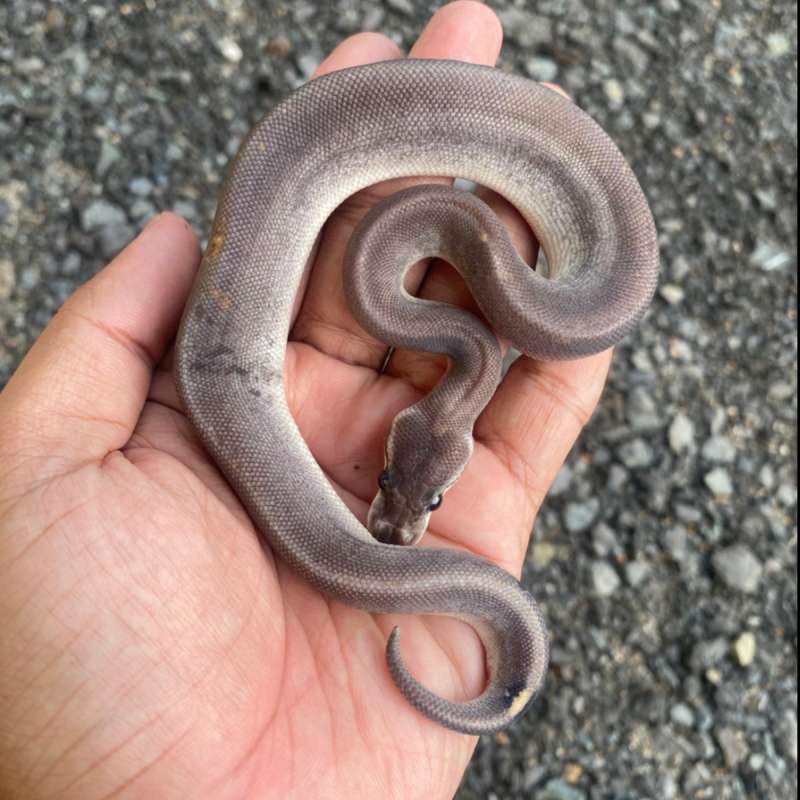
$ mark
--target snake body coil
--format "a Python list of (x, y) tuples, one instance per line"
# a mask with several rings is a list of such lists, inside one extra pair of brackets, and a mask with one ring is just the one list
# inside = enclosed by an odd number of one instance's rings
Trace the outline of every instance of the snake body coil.
[[(351, 247), (354, 263), (373, 247), (400, 261), (399, 272), (420, 256), (439, 255), (476, 266), (464, 270), (481, 308), (499, 332), (530, 356), (546, 359), (574, 358), (608, 348), (633, 328), (649, 303), (657, 277), (657, 245), (651, 214), (636, 179), (613, 143), (588, 116), (551, 90), (492, 69), (454, 62), (405, 60), (352, 68), (313, 81), (289, 96), (255, 127), (243, 144), (227, 175), (201, 270), (185, 310), (178, 341), (177, 378), (181, 398), (200, 437), (277, 555), (324, 594), (371, 612), (449, 614), (473, 620), (486, 648), (491, 680), (483, 694), (467, 703), (452, 703), (432, 693), (416, 681), (402, 663), (397, 628), (386, 645), (389, 669), (400, 690), (416, 708), (436, 722), (466, 733), (485, 733), (506, 725), (528, 704), (543, 680), (547, 663), (547, 636), (534, 599), (505, 571), (479, 558), (458, 551), (398, 547), (377, 542), (341, 502), (307, 448), (287, 408), (283, 384), (285, 354), (295, 300), (320, 227), (340, 203), (359, 189), (389, 178), (416, 175), (461, 176), (494, 189), (515, 205), (533, 228), (548, 258), (548, 278), (526, 268), (499, 229), (471, 200), (455, 201), (434, 191), (427, 211), (424, 191), (416, 191), (389, 206), (400, 228), (375, 219)], [(394, 306), (378, 292), (378, 308), (366, 315), (385, 327), (387, 341), (400, 333), (391, 323)], [(425, 348), (448, 352), (459, 343), (433, 341), (424, 329), (406, 321), (402, 327)], [(363, 271), (348, 275), (347, 292), (357, 312), (371, 290), (360, 281)], [(425, 216), (448, 218), (456, 205), (453, 219), (431, 239), (420, 224)], [(488, 344), (482, 365), (495, 363)], [(477, 350), (461, 347), (465, 364)]]

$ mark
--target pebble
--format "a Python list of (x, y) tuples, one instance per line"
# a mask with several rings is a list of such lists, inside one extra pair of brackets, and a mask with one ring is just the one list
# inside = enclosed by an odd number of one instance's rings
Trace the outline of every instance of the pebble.
[(646, 562), (634, 560), (626, 563), (624, 569), (626, 579), (629, 585), (633, 587), (639, 586), (648, 574), (650, 570), (649, 566)]
[(542, 792), (537, 795), (537, 800), (586, 800), (586, 794), (581, 790), (571, 785), (565, 780), (561, 778), (549, 780)]
[(625, 89), (621, 82), (615, 79), (608, 79), (603, 82), (603, 89), (613, 108), (619, 108), (623, 105), (625, 98)]
[(640, 438), (636, 438), (625, 443), (618, 449), (618, 453), (625, 466), (631, 469), (639, 469), (650, 465), (655, 457), (652, 448), (645, 441)]
[(586, 530), (592, 523), (598, 514), (600, 507), (600, 501), (596, 498), (592, 498), (582, 502), (572, 502), (567, 504), (564, 511), (564, 523), (568, 531), (572, 533), (577, 533)]
[(541, 56), (535, 56), (525, 61), (525, 69), (529, 76), (535, 80), (540, 81), (552, 82), (556, 80), (559, 71), (558, 64), (553, 60), (549, 58)]
[(695, 722), (695, 717), (694, 713), (690, 707), (683, 703), (679, 703), (672, 706), (670, 710), (670, 718), (673, 723), (682, 727), (689, 728), (693, 727)]
[(745, 631), (738, 637), (734, 643), (734, 652), (738, 662), (743, 668), (751, 665), (755, 658), (757, 647), (757, 643), (756, 638), (753, 633), (749, 631)]
[(681, 525), (674, 525), (665, 531), (664, 536), (664, 544), (665, 548), (675, 562), (681, 563), (685, 561), (688, 551), (688, 533), (685, 527)]
[(704, 481), (709, 490), (717, 497), (725, 497), (733, 494), (733, 486), (728, 471), (722, 468), (717, 468), (704, 475)]
[(677, 454), (690, 450), (694, 447), (695, 439), (695, 428), (693, 422), (684, 413), (678, 413), (673, 420), (668, 431), (668, 439), (671, 450)]
[(750, 257), (750, 263), (754, 266), (764, 271), (769, 272), (782, 270), (790, 265), (793, 259), (791, 253), (774, 242), (765, 240), (759, 240)]
[(392, 10), (409, 17), (413, 17), (415, 14), (415, 9), (413, 3), (409, 0), (387, 0), (387, 4)]
[(221, 55), (228, 61), (232, 63), (238, 63), (242, 60), (243, 52), (238, 43), (231, 37), (225, 36), (217, 41), (217, 47)]
[(140, 197), (147, 197), (152, 193), (154, 186), (151, 180), (146, 177), (135, 177), (129, 181), (128, 187), (130, 192)]
[(531, 549), (531, 560), (534, 566), (541, 568), (546, 567), (556, 555), (556, 548), (551, 542), (543, 541), (533, 542)]
[(108, 225), (98, 232), (98, 239), (102, 255), (107, 259), (111, 259), (121, 251), (134, 237), (136, 233), (135, 229), (129, 224)]
[(601, 522), (592, 530), (592, 539), (593, 549), (597, 556), (604, 557), (620, 552), (621, 549), (613, 529), (605, 523)]
[(604, 596), (611, 596), (619, 587), (620, 583), (620, 579), (615, 569), (605, 561), (594, 561), (591, 566), (591, 582), (593, 590), (597, 595)]
[(787, 54), (791, 51), (791, 40), (783, 33), (778, 31), (768, 34), (766, 37), (767, 50), (771, 57), (778, 58)]
[(551, 44), (553, 39), (553, 28), (551, 20), (546, 17), (533, 14), (526, 10), (512, 6), (498, 11), (506, 34), (510, 40), (515, 42), (525, 49), (529, 49)]
[(5, 258), (0, 258), (0, 300), (6, 300), (10, 297), (15, 285), (15, 266), (11, 261)]
[(559, 471), (550, 488), (549, 493), (550, 496), (557, 496), (566, 491), (572, 481), (573, 473), (572, 469), (568, 463), (565, 463)]
[(737, 452), (735, 447), (731, 441), (726, 436), (713, 436), (705, 441), (702, 448), (702, 455), (705, 460), (715, 463), (731, 464), (735, 461)]
[(682, 302), (685, 297), (685, 293), (682, 287), (672, 284), (665, 284), (660, 287), (659, 292), (660, 296), (670, 305), (676, 305)]
[(718, 578), (729, 588), (746, 593), (755, 593), (760, 583), (763, 571), (762, 564), (749, 548), (744, 545), (737, 544), (716, 551), (712, 557), (712, 564)]
[(127, 216), (123, 210), (107, 201), (102, 199), (96, 199), (87, 205), (82, 212), (81, 217), (81, 225), (83, 230), (87, 232), (94, 232), (110, 226), (118, 226), (127, 224)]
[(749, 748), (742, 732), (729, 727), (721, 727), (715, 731), (715, 737), (721, 749), (726, 765), (729, 769), (733, 769), (748, 757), (749, 753)]

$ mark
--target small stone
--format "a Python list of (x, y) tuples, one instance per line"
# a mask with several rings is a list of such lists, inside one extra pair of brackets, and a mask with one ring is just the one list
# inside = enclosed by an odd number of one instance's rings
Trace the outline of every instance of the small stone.
[(742, 733), (735, 729), (728, 727), (723, 727), (718, 729), (715, 733), (716, 738), (724, 757), (726, 765), (731, 769), (735, 768), (738, 764), (745, 760), (749, 754), (749, 749), (746, 741)]
[(703, 446), (702, 453), (703, 458), (710, 462), (719, 463), (730, 464), (735, 461), (737, 452), (735, 447), (728, 437), (720, 436), (714, 436), (705, 441)]
[(297, 62), (301, 73), (306, 79), (310, 78), (320, 63), (320, 59), (312, 53), (303, 53), (298, 57)]
[(664, 533), (664, 544), (666, 549), (669, 553), (673, 560), (679, 563), (685, 561), (688, 551), (688, 534), (686, 529), (681, 525), (674, 525)]
[(681, 287), (673, 284), (665, 284), (660, 287), (659, 293), (666, 302), (671, 305), (676, 305), (682, 302), (685, 297), (685, 292)]
[(552, 82), (557, 78), (559, 69), (557, 63), (549, 58), (541, 56), (536, 56), (525, 61), (525, 69), (529, 76), (535, 80), (539, 81)]
[(670, 718), (673, 723), (682, 727), (689, 728), (693, 728), (695, 721), (695, 717), (694, 713), (690, 707), (683, 703), (678, 703), (673, 706), (670, 711)]
[(89, 232), (95, 232), (111, 226), (118, 226), (127, 224), (127, 217), (124, 211), (120, 208), (102, 199), (98, 199), (92, 201), (83, 211), (81, 215), (81, 224), (84, 231)]
[(652, 463), (654, 456), (652, 449), (644, 440), (637, 438), (623, 444), (618, 450), (619, 455), (625, 466), (631, 469), (637, 469), (645, 467)]
[(564, 523), (568, 531), (572, 533), (577, 533), (586, 530), (592, 523), (596, 517), (599, 511), (600, 503), (596, 497), (583, 502), (572, 502), (567, 504), (564, 513)]
[(767, 49), (770, 56), (774, 58), (778, 58), (785, 55), (791, 51), (791, 41), (783, 32), (773, 32), (766, 36)]
[(242, 60), (243, 52), (238, 43), (232, 38), (227, 36), (217, 41), (217, 47), (222, 56), (231, 63), (238, 63)]
[(548, 781), (542, 793), (537, 795), (538, 800), (586, 800), (586, 795), (582, 790), (570, 785), (565, 779), (559, 778)]
[(285, 36), (277, 36), (267, 41), (266, 49), (268, 54), (277, 58), (284, 58), (291, 52), (292, 46), (291, 41)]
[(757, 646), (756, 638), (752, 632), (744, 631), (736, 640), (734, 644), (734, 652), (738, 662), (741, 666), (746, 667), (751, 665), (755, 658)]
[(732, 546), (716, 551), (712, 557), (712, 564), (717, 575), (729, 588), (746, 593), (752, 593), (756, 591), (760, 583), (763, 571), (763, 566), (757, 557), (744, 545), (732, 545)]
[(621, 82), (615, 79), (609, 79), (603, 82), (603, 89), (608, 99), (613, 107), (621, 107), (625, 99), (625, 91)]
[(410, 17), (413, 17), (415, 13), (414, 5), (408, 0), (387, 0), (387, 4), (392, 10)]
[(552, 543), (545, 541), (533, 542), (531, 549), (531, 559), (535, 567), (543, 568), (547, 566), (556, 555), (556, 548)]
[(769, 272), (782, 270), (789, 266), (792, 262), (792, 257), (791, 253), (774, 242), (766, 240), (759, 240), (750, 257), (750, 263), (763, 271)]
[(614, 532), (607, 524), (600, 522), (593, 530), (592, 535), (593, 549), (597, 556), (604, 557), (614, 554), (620, 551), (620, 547)]
[(795, 393), (793, 386), (789, 383), (785, 381), (778, 381), (770, 385), (768, 392), (769, 399), (780, 401), (784, 401), (792, 398)]
[(718, 497), (725, 497), (733, 494), (733, 486), (728, 471), (722, 468), (716, 468), (705, 475), (704, 480), (705, 484), (714, 495)]
[(780, 485), (776, 494), (778, 502), (785, 506), (790, 508), (795, 506), (797, 503), (797, 487), (789, 483)]
[(140, 197), (144, 197), (148, 196), (152, 193), (154, 186), (151, 180), (146, 177), (136, 177), (130, 180), (128, 186), (130, 192)]
[(583, 769), (580, 764), (570, 763), (565, 766), (563, 774), (564, 777), (567, 782), (574, 785), (579, 782), (583, 774)]
[(625, 468), (618, 464), (612, 464), (609, 471), (608, 484), (609, 491), (616, 493), (625, 486), (628, 481), (629, 475), (628, 471)]
[(706, 671), (705, 676), (709, 683), (716, 686), (720, 684), (722, 679), (722, 674), (719, 669), (715, 668), (711, 668)]
[(15, 265), (9, 260), (4, 258), (0, 258), (0, 300), (6, 300), (10, 297), (15, 285)]
[(591, 566), (591, 582), (593, 590), (597, 595), (604, 596), (609, 596), (615, 592), (619, 587), (620, 583), (620, 579), (617, 573), (611, 565), (604, 561), (594, 561)]
[(645, 578), (649, 572), (649, 565), (645, 562), (635, 560), (626, 563), (624, 569), (627, 582), (633, 587), (639, 586)]
[(136, 232), (133, 227), (127, 224), (105, 226), (98, 234), (98, 238), (101, 252), (106, 259), (111, 259), (121, 251), (134, 237)]
[(685, 451), (690, 450), (694, 447), (695, 435), (695, 430), (693, 422), (683, 413), (678, 413), (671, 423), (668, 433), (669, 444), (672, 451), (678, 454)]

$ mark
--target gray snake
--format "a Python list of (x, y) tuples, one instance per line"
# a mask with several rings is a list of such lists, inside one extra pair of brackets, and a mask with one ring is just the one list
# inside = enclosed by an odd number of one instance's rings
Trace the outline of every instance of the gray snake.
[[(421, 685), (404, 666), (396, 627), (387, 644), (388, 669), (401, 692), (422, 713), (446, 727), (472, 734), (497, 730), (522, 712), (543, 681), (548, 659), (547, 634), (535, 601), (510, 574), (483, 559), (461, 551), (397, 546), (417, 541), (444, 492), (459, 475), (471, 453), (471, 426), (497, 385), (500, 361), (497, 340), (480, 322), (460, 309), (411, 298), (402, 289), (402, 273), (420, 257), (443, 256), (461, 272), (494, 330), (527, 355), (540, 359), (572, 359), (608, 348), (634, 328), (656, 288), (658, 256), (653, 218), (636, 178), (611, 140), (584, 112), (548, 88), (493, 69), (456, 62), (407, 60), (351, 68), (314, 80), (291, 94), (250, 131), (227, 173), (209, 242), (178, 333), (176, 374), (180, 397), (201, 439), (277, 556), (325, 595), (370, 612), (451, 615), (469, 620), (484, 641), (490, 678), (481, 696), (464, 703), (449, 702)], [(282, 375), (293, 310), (319, 232), (328, 216), (354, 192), (388, 178), (419, 175), (461, 176), (493, 189), (515, 205), (534, 231), (547, 257), (548, 275), (530, 269), (515, 252), (502, 226), (476, 196), (439, 186), (418, 187), (392, 196), (367, 217), (350, 242), (345, 289), (359, 323), (385, 343), (449, 354), (451, 369), (431, 394), (396, 417), (387, 446), (387, 463), (368, 519), (374, 538), (339, 499), (302, 439), (287, 406)]]

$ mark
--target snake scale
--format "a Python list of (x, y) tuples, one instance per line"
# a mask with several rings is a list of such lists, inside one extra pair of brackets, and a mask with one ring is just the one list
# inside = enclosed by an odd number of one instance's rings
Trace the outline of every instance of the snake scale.
[[(548, 656), (547, 633), (536, 602), (509, 573), (481, 558), (456, 550), (395, 546), (417, 541), (442, 496), (470, 457), (472, 423), (497, 386), (500, 359), (495, 337), (464, 310), (411, 298), (402, 289), (403, 272), (422, 256), (443, 256), (460, 270), (493, 328), (527, 355), (540, 359), (572, 359), (606, 349), (632, 330), (646, 309), (655, 288), (658, 260), (654, 222), (637, 180), (613, 142), (584, 112), (549, 88), (491, 68), (455, 62), (406, 59), (351, 68), (313, 80), (281, 101), (248, 135), (228, 171), (200, 271), (185, 310), (178, 337), (176, 373), (180, 397), (200, 437), (277, 556), (326, 596), (371, 612), (452, 615), (472, 622), (486, 649), (489, 682), (480, 697), (459, 704), (438, 696), (417, 681), (403, 663), (398, 627), (390, 635), (386, 652), (389, 671), (403, 696), (424, 715), (449, 728), (477, 735), (508, 725), (525, 708), (544, 680)], [(370, 213), (351, 241), (344, 287), (358, 321), (388, 344), (447, 353), (452, 363), (445, 378), (430, 395), (396, 417), (387, 446), (387, 462), (369, 518), (371, 533), (347, 510), (307, 448), (288, 409), (282, 380), (293, 309), (321, 227), (337, 206), (356, 191), (385, 179), (414, 175), (460, 176), (495, 190), (515, 205), (534, 231), (547, 257), (548, 275), (529, 269), (515, 251), (501, 225), (475, 195), (440, 186), (417, 187), (392, 196)]]

